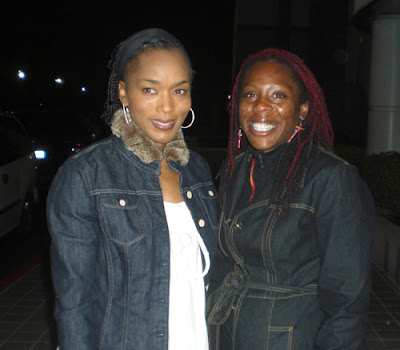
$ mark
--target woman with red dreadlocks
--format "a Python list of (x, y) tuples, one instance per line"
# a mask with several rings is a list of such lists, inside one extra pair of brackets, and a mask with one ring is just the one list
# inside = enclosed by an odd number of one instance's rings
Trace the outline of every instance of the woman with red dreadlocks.
[(365, 334), (369, 298), (371, 249), (374, 223), (374, 204), (368, 188), (360, 178), (356, 169), (332, 153), (333, 133), (322, 90), (311, 72), (299, 57), (281, 49), (266, 49), (250, 56), (243, 62), (235, 83), (229, 108), (231, 116), (229, 154), (221, 175), (220, 197), (221, 201), (220, 250), (211, 273), (210, 294), (207, 307), (211, 349), (230, 350), (289, 350), (366, 349)]

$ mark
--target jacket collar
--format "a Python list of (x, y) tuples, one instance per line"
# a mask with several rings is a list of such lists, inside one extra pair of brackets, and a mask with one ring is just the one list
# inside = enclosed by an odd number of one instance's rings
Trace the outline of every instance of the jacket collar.
[(184, 140), (183, 134), (180, 128), (175, 139), (167, 143), (163, 151), (160, 150), (155, 143), (146, 136), (133, 121), (128, 125), (125, 121), (123, 110), (120, 109), (114, 113), (111, 122), (111, 129), (113, 134), (123, 140), (126, 149), (133, 152), (143, 163), (147, 164), (164, 159), (168, 161), (179, 161), (182, 166), (187, 165), (189, 158), (189, 151)]

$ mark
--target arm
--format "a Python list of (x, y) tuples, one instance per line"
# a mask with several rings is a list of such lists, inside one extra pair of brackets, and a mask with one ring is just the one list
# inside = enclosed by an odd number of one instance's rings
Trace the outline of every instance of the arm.
[(51, 246), (51, 263), (53, 282), (56, 297), (55, 306), (55, 317), (57, 321), (57, 326), (60, 350), (76, 349), (96, 349), (94, 342), (99, 338), (93, 332), (97, 331), (91, 323), (93, 322), (92, 303), (96, 296), (95, 282), (98, 241), (96, 213), (89, 192), (87, 185), (82, 174), (83, 170), (79, 163), (76, 159), (71, 159), (59, 170), (52, 184), (47, 201), (47, 216), (49, 231), (52, 239)]
[(322, 324), (315, 341), (314, 350), (340, 349), (344, 350), (367, 349), (365, 342), (365, 327), (367, 319), (370, 285), (370, 274), (371, 254), (375, 214), (374, 202), (366, 185), (362, 182), (353, 166), (343, 164), (330, 171), (320, 188), (321, 195), (318, 200), (317, 223), (321, 268), (318, 283), (319, 302), (322, 313)]

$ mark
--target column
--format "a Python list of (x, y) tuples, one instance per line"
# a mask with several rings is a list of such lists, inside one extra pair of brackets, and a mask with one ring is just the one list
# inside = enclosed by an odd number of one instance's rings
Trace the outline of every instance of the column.
[(372, 28), (370, 87), (369, 101), (367, 154), (377, 154), (383, 152), (393, 151), (400, 152), (400, 15), (384, 15), (377, 18), (373, 21)]

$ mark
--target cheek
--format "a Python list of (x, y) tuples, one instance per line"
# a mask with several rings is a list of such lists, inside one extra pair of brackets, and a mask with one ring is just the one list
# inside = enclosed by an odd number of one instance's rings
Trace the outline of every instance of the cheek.
[(138, 103), (136, 100), (135, 103), (130, 104), (133, 106), (132, 109), (135, 113), (136, 115), (141, 116), (142, 114), (146, 114), (151, 108), (148, 104), (142, 102)]
[[(185, 119), (187, 116), (191, 115), (190, 109), (191, 107), (191, 100), (189, 99), (185, 101), (181, 101), (177, 104), (176, 111), (178, 112), (178, 116), (181, 115), (181, 118)], [(193, 108), (194, 113), (196, 113), (196, 112)]]
[(286, 126), (287, 125), (297, 125), (297, 123), (300, 117), (300, 112), (295, 106), (289, 105), (285, 105), (287, 106), (281, 106), (279, 111), (280, 115), (284, 118)]
[(173, 101), (175, 105), (175, 107), (179, 109), (183, 109), (191, 106), (191, 95), (189, 94), (185, 94), (187, 95), (177, 95), (173, 96)]
[(189, 97), (185, 99), (185, 100), (182, 104), (182, 108), (185, 109), (190, 109), (192, 104), (191, 98), (189, 95)]
[(289, 138), (295, 130), (296, 125), (298, 125), (298, 120), (297, 116), (294, 120), (292, 117), (287, 119), (286, 118), (285, 123), (282, 132), (287, 138)]
[(244, 122), (246, 118), (246, 113), (248, 109), (248, 108), (249, 107), (244, 104), (240, 104), (238, 110), (238, 115), (240, 123)]

